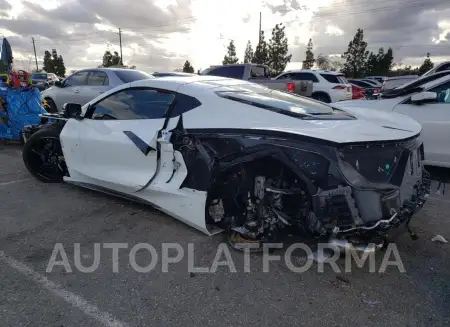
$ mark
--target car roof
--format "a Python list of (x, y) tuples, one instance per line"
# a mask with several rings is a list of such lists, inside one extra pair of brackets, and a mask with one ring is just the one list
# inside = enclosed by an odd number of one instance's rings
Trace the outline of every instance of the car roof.
[(197, 84), (194, 86), (198, 89), (208, 89), (212, 87), (212, 86), (216, 87), (232, 85), (253, 84), (253, 83), (242, 80), (230, 78), (216, 76), (206, 75), (195, 75), (193, 76), (167, 76), (163, 78), (157, 78), (147, 79), (135, 81), (130, 84), (131, 87), (149, 87), (160, 88), (168, 90), (174, 91), (178, 90), (181, 86), (188, 84)]
[(388, 77), (387, 80), (392, 80), (409, 78), (413, 79), (414, 78), (419, 78), (419, 75), (402, 75), (404, 76), (400, 76)]
[(289, 70), (282, 73), (285, 74), (283, 73), (298, 72), (311, 72), (324, 73), (332, 75), (345, 75), (341, 72), (332, 71), (326, 70), (306, 69), (295, 69), (293, 70)]
[(154, 72), (151, 74), (155, 76), (160, 75), (167, 75), (164, 77), (175, 76), (181, 76), (185, 77), (190, 76), (195, 76), (199, 74), (190, 73), (180, 72)]

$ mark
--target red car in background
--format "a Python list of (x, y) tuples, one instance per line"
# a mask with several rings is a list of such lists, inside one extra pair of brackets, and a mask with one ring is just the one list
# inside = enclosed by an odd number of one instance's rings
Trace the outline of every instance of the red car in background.
[(352, 99), (361, 99), (365, 98), (365, 89), (361, 87), (354, 84), (351, 84), (352, 88)]

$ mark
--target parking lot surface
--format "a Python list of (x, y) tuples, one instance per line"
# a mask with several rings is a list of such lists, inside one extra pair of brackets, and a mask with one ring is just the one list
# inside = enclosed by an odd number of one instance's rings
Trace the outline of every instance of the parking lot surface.
[[(396, 266), (389, 266), (384, 273), (370, 273), (366, 267), (360, 268), (353, 266), (352, 272), (344, 272), (344, 263), (338, 262), (341, 274), (327, 266), (319, 273), (315, 262), (307, 272), (300, 273), (289, 270), (283, 260), (271, 262), (269, 272), (263, 272), (262, 255), (251, 255), (251, 272), (244, 272), (244, 254), (230, 250), (237, 272), (230, 272), (227, 266), (219, 266), (215, 273), (189, 273), (186, 255), (179, 263), (169, 265), (168, 273), (161, 270), (162, 243), (179, 243), (187, 254), (188, 244), (192, 244), (196, 267), (211, 267), (219, 244), (225, 240), (221, 235), (209, 237), (154, 209), (66, 184), (43, 184), (32, 178), (23, 165), (19, 146), (0, 145), (0, 314), (2, 327), (19, 326), (275, 326), (450, 326), (450, 243), (431, 242), (431, 238), (439, 234), (450, 241), (450, 187), (444, 195), (435, 195), (435, 186), (427, 204), (411, 224), (420, 238), (414, 242), (407, 234), (400, 236), (396, 243), (406, 272), (400, 272)], [(129, 254), (132, 247), (140, 243), (149, 243), (156, 249), (159, 260), (154, 269), (146, 273), (135, 271), (130, 263)], [(61, 265), (54, 266), (52, 273), (46, 271), (56, 243), (61, 243), (70, 263), (71, 273)], [(89, 274), (77, 269), (74, 261), (75, 243), (79, 243), (82, 263), (87, 267), (94, 262), (96, 244), (100, 245), (99, 267)], [(103, 248), (106, 243), (124, 243), (129, 248), (118, 251), (116, 273), (113, 268), (112, 250)], [(150, 251), (137, 251), (136, 261), (141, 267), (150, 263)], [(383, 252), (376, 257), (377, 271), (382, 260)]]

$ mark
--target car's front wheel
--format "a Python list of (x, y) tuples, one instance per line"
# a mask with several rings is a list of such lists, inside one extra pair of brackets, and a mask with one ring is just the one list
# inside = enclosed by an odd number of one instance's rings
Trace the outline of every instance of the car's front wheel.
[(22, 154), (24, 163), (27, 169), (34, 177), (43, 182), (48, 183), (58, 183), (63, 181), (63, 177), (67, 174), (67, 170), (59, 138), (60, 131), (61, 129), (56, 126), (48, 126), (34, 133), (25, 143)]
[(47, 111), (50, 113), (57, 113), (58, 111), (56, 105), (53, 100), (49, 98), (45, 98), (46, 101), (48, 105), (48, 107)]

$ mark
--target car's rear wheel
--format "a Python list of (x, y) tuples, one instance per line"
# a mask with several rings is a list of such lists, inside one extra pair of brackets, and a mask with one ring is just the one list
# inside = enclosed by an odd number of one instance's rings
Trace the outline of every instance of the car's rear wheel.
[(330, 97), (326, 94), (324, 93), (316, 93), (312, 95), (312, 98), (319, 101), (326, 103), (330, 103), (331, 101)]
[(59, 138), (60, 131), (61, 129), (56, 126), (49, 126), (34, 133), (26, 142), (23, 148), (22, 157), (27, 170), (36, 178), (40, 181), (47, 183), (57, 183), (62, 182), (67, 170)]
[(52, 99), (50, 98), (45, 98), (46, 102), (47, 100), (48, 107), (47, 111), (50, 113), (57, 113), (58, 111), (56, 105)]

